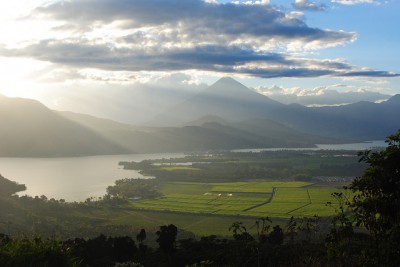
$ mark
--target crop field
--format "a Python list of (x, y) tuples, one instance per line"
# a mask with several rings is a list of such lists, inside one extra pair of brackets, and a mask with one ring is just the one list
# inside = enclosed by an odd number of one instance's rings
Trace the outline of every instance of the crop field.
[(165, 211), (185, 213), (255, 217), (266, 217), (283, 218), (311, 216), (327, 216), (335, 214), (335, 203), (330, 207), (325, 204), (328, 202), (336, 203), (330, 193), (339, 192), (341, 190), (333, 187), (323, 187), (325, 188), (312, 187), (313, 183), (303, 182), (240, 182), (218, 183), (174, 182), (167, 182), (161, 186), (160, 190), (164, 195), (158, 199), (140, 200), (132, 201), (131, 205), (136, 209), (154, 211)]

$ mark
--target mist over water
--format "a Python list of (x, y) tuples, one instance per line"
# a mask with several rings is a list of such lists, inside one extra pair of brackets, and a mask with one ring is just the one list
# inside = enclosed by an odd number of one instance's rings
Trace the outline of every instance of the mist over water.
[(116, 180), (126, 178), (148, 178), (133, 170), (125, 170), (117, 163), (121, 161), (134, 161), (138, 162), (147, 159), (153, 159), (177, 157), (183, 156), (182, 153), (165, 153), (160, 154), (144, 154), (122, 155), (79, 157), (57, 158), (0, 158), (0, 174), (10, 180), (27, 185), (27, 190), (19, 193), (21, 195), (39, 196), (44, 195), (49, 198), (64, 199), (67, 201), (82, 201), (89, 197), (100, 197), (105, 195), (107, 186), (113, 185)]

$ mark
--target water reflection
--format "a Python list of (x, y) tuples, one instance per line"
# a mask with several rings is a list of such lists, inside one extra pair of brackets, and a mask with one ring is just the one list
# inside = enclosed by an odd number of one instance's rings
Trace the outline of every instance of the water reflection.
[(107, 186), (114, 184), (115, 180), (126, 178), (145, 178), (139, 172), (132, 170), (123, 170), (121, 166), (117, 166), (119, 161), (134, 161), (138, 162), (147, 159), (153, 159), (177, 157), (182, 157), (183, 153), (171, 153), (167, 154), (144, 154), (122, 155), (82, 157), (58, 158), (0, 158), (0, 174), (9, 179), (26, 185), (28, 190), (21, 193), (33, 196), (45, 195), (49, 198), (64, 199), (68, 201), (82, 201), (89, 197), (99, 197), (105, 195)]

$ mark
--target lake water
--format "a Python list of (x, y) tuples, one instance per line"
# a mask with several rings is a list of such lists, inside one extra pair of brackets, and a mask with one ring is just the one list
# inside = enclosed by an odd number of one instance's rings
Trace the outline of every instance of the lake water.
[(319, 144), (315, 145), (318, 147), (308, 148), (269, 148), (241, 149), (231, 150), (234, 152), (256, 152), (269, 151), (292, 150), (298, 151), (307, 150), (354, 150), (359, 151), (376, 148), (382, 148), (387, 146), (387, 144), (382, 140), (375, 140), (377, 141), (372, 141), (359, 143), (343, 144)]
[[(107, 187), (114, 184), (115, 180), (126, 178), (147, 178), (133, 170), (123, 170), (121, 166), (117, 166), (119, 161), (133, 161), (138, 162), (147, 159), (154, 159), (182, 157), (183, 153), (169, 153), (164, 154), (143, 154), (121, 155), (81, 157), (63, 158), (0, 158), (0, 174), (4, 177), (27, 186), (27, 190), (21, 193), (33, 196), (45, 195), (49, 198), (62, 199), (69, 201), (82, 201), (89, 197), (100, 197), (105, 195)], [(383, 141), (375, 141), (367, 143), (348, 144), (340, 145), (320, 145), (316, 148), (308, 148), (312, 150), (324, 149), (337, 150), (362, 150), (377, 147), (383, 147), (387, 145)], [(284, 148), (275, 148), (273, 149), (243, 149), (235, 151), (250, 152), (258, 152), (267, 150), (272, 151), (282, 150)], [(292, 150), (300, 150), (295, 148)]]
[(62, 199), (69, 201), (82, 201), (89, 197), (100, 197), (105, 195), (107, 187), (114, 184), (115, 180), (126, 178), (147, 178), (133, 170), (125, 170), (117, 163), (121, 161), (133, 161), (138, 162), (147, 159), (153, 159), (181, 157), (185, 154), (182, 153), (169, 153), (164, 154), (144, 154), (122, 155), (99, 156), (83, 157), (59, 158), (0, 158), (0, 174), (4, 177), (27, 186), (27, 190), (19, 194), (26, 194), (31, 196), (44, 195), (49, 198)]

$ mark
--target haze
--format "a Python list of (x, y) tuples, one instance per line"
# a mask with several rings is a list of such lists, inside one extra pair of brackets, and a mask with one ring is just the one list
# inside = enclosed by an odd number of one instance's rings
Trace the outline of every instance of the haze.
[(400, 57), (397, 47), (399, 40), (392, 26), (398, 24), (399, 1), (362, 0), (352, 1), (311, 1), (307, 0), (285, 1), (135, 1), (131, 0), (105, 1), (54, 1), (36, 0), (27, 2), (23, 1), (2, 1), (1, 6), (0, 69), (2, 73), (0, 84), (0, 93), (9, 96), (17, 96), (37, 99), (52, 109), (73, 111), (135, 124), (147, 123), (159, 114), (201, 91), (222, 77), (229, 76), (260, 93), (286, 104), (295, 103), (312, 106), (348, 104), (360, 101), (382, 101), (398, 93), (400, 69), (395, 59)]

